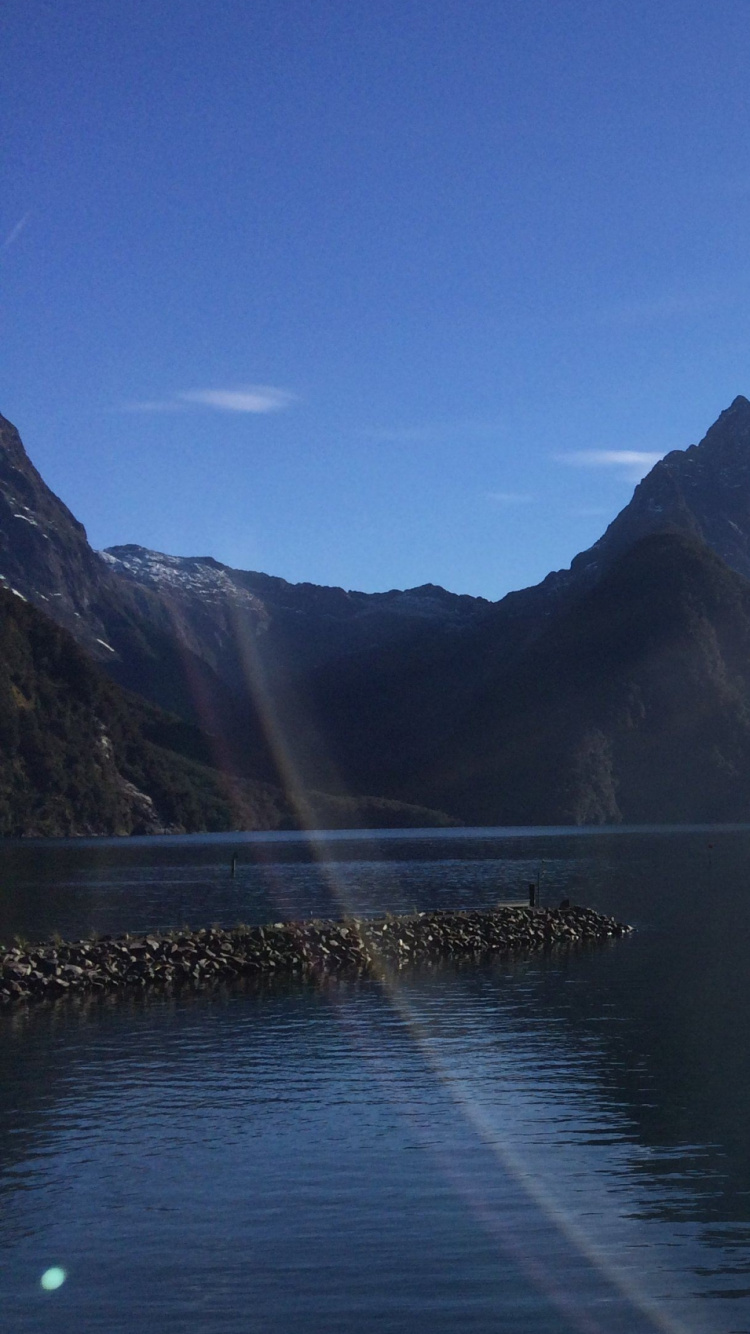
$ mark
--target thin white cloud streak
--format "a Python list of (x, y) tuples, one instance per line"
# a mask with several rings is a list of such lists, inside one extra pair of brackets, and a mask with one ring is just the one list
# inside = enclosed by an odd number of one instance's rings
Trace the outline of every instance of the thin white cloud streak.
[(505, 506), (522, 505), (534, 502), (534, 496), (528, 493), (524, 493), (497, 491), (487, 492), (487, 498), (493, 503)]
[(294, 402), (294, 395), (283, 389), (265, 385), (250, 385), (232, 389), (190, 390), (177, 392), (170, 398), (162, 400), (136, 401), (123, 404), (123, 410), (130, 412), (159, 413), (185, 412), (194, 407), (204, 407), (218, 411), (245, 414), (266, 414), (282, 410)]
[(222, 411), (263, 414), (280, 410), (288, 406), (293, 401), (293, 395), (286, 391), (272, 386), (258, 385), (251, 385), (239, 389), (193, 390), (181, 392), (176, 397), (182, 402), (210, 407)]
[(624, 450), (582, 450), (555, 455), (557, 461), (573, 466), (594, 467), (631, 467), (635, 466), (652, 467), (664, 456), (664, 452)]
[(3, 252), (12, 246), (22, 233), (26, 227), (31, 217), (31, 212), (26, 212), (15, 224), (0, 245), (0, 252)]
[(567, 466), (598, 469), (617, 469), (628, 479), (638, 481), (659, 461), (663, 458), (666, 451), (608, 450), (582, 450), (554, 455), (556, 461)]

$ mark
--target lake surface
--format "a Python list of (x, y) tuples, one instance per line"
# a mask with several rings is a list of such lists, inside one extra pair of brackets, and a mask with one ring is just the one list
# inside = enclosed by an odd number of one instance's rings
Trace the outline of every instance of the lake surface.
[[(0, 1015), (0, 1312), (9, 1334), (241, 1334), (450, 1334), (686, 1331), (750, 1332), (750, 828), (640, 831), (455, 831), (330, 837), (311, 846), (298, 835), (6, 844), (0, 847), (0, 938), (64, 935), (443, 906), (475, 906), (517, 896), (538, 879), (549, 903), (566, 895), (634, 923), (636, 934), (607, 946), (488, 964), (401, 972), (392, 986), (348, 979), (324, 987), (236, 983), (199, 994), (73, 1001)], [(40, 1277), (54, 1265), (67, 1271), (62, 1287), (45, 1292)]]

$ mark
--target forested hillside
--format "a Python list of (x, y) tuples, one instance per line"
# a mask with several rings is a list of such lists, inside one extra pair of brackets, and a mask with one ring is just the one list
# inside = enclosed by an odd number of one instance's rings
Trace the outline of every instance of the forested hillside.
[(271, 784), (238, 778), (214, 768), (211, 739), (183, 720), (119, 689), (64, 630), (16, 595), (0, 589), (0, 835), (68, 835), (150, 833), (212, 830), (293, 828), (306, 819), (332, 827), (442, 824), (451, 822), (436, 812), (372, 798), (355, 800), (305, 792), (295, 800)]

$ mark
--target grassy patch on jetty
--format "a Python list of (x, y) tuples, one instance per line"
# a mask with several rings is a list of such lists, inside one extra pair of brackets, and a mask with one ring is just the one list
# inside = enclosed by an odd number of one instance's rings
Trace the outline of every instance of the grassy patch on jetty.
[(76, 992), (159, 986), (200, 985), (218, 977), (266, 974), (321, 974), (336, 971), (356, 971), (378, 976), (389, 969), (446, 957), (477, 957), (547, 949), (625, 935), (631, 928), (585, 907), (549, 909), (502, 906), (487, 911), (430, 911), (371, 919), (277, 923), (261, 926), (220, 927), (98, 938), (66, 943), (59, 938), (33, 946), (19, 940), (14, 947), (0, 951), (0, 1003), (9, 1004)]

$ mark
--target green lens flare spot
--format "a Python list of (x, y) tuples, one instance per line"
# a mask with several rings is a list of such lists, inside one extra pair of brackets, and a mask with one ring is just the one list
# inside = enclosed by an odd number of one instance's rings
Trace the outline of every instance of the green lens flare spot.
[(61, 1287), (65, 1281), (67, 1276), (66, 1271), (60, 1267), (51, 1267), (44, 1272), (40, 1280), (41, 1286), (45, 1291), (53, 1291)]

